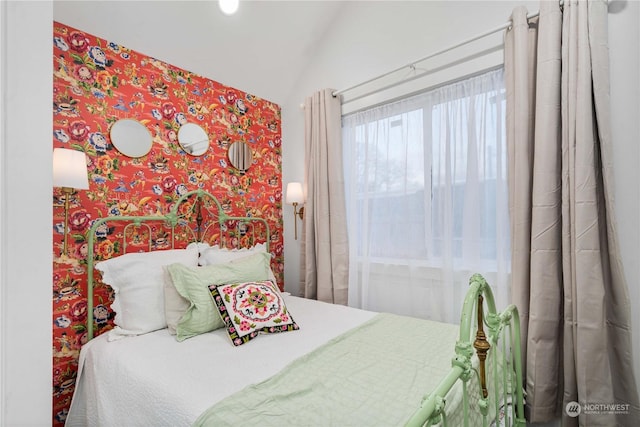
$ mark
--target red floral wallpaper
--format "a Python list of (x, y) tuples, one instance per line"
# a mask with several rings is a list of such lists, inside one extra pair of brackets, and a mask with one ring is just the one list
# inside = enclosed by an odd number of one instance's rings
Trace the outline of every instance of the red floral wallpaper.
[[(270, 249), (274, 256), (272, 266), (281, 287), (283, 279), (282, 207), (281, 200), (281, 117), (278, 105), (179, 68), (79, 30), (54, 22), (53, 47), (54, 92), (53, 97), (53, 146), (83, 151), (87, 154), (90, 188), (73, 194), (70, 199), (69, 234), (69, 253), (74, 263), (54, 263), (53, 290), (53, 426), (63, 425), (73, 395), (79, 351), (86, 338), (87, 303), (86, 298), (86, 233), (95, 219), (109, 215), (144, 215), (167, 212), (172, 203), (184, 192), (202, 188), (215, 195), (223, 204), (230, 215), (264, 217), (268, 222), (272, 232)], [(147, 127), (153, 138), (151, 151), (143, 157), (131, 158), (120, 154), (110, 142), (109, 129), (116, 121), (125, 118), (136, 119)], [(199, 124), (209, 134), (210, 146), (204, 155), (197, 157), (185, 153), (178, 144), (177, 135), (180, 126), (188, 122)], [(110, 328), (113, 315), (109, 307), (113, 298), (109, 287), (102, 285), (95, 290), (95, 327), (98, 334)], [(59, 256), (62, 250), (64, 223), (63, 196), (59, 189), (53, 189), (53, 245), (54, 258)], [(234, 141), (244, 141), (252, 148), (254, 162), (244, 174), (230, 166), (227, 154), (228, 146)], [(121, 253), (121, 245), (111, 237), (112, 230), (104, 229), (96, 244), (97, 257), (107, 258)]]

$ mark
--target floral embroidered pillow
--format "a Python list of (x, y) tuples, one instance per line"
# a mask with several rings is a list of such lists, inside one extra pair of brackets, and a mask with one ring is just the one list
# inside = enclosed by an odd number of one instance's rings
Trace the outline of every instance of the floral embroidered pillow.
[(253, 339), (260, 333), (275, 333), (291, 331), (299, 329), (287, 309), (283, 298), (271, 280), (217, 285), (210, 285), (209, 289), (232, 342), (236, 347)]

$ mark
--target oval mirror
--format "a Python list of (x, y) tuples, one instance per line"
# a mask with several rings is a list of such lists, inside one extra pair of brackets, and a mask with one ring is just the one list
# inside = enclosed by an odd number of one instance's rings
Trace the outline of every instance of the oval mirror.
[(209, 137), (205, 130), (200, 126), (194, 123), (186, 123), (179, 128), (178, 135), (178, 141), (183, 150), (187, 153), (195, 156), (199, 156), (205, 153), (209, 147)]
[(150, 151), (152, 144), (152, 136), (146, 126), (134, 119), (122, 119), (115, 122), (112, 126), (110, 132), (110, 138), (112, 143), (117, 150), (124, 155), (135, 158), (146, 155)]
[(252, 153), (251, 149), (248, 144), (242, 141), (236, 141), (229, 146), (228, 153), (229, 160), (233, 167), (241, 171), (246, 171), (250, 166), (252, 162)]

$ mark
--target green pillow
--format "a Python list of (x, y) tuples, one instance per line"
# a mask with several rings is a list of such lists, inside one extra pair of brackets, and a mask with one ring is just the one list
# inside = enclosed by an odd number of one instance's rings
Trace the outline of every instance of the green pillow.
[(177, 323), (176, 330), (176, 337), (179, 342), (188, 338), (220, 328), (225, 326), (215, 306), (208, 286), (221, 284), (268, 280), (270, 271), (270, 253), (256, 253), (256, 254), (234, 260), (227, 263), (193, 268), (176, 263), (168, 266), (167, 268), (177, 292), (189, 302), (189, 307)]

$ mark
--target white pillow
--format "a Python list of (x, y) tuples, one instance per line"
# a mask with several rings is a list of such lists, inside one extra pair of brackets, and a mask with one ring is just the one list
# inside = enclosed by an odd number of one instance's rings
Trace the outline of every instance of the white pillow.
[(196, 248), (199, 252), (200, 253), (211, 246), (207, 243), (201, 242), (193, 242), (188, 244), (187, 249), (191, 249)]
[(217, 245), (204, 248), (200, 247), (200, 265), (213, 265), (225, 263), (257, 253), (266, 253), (266, 247), (264, 243), (260, 243), (250, 248), (233, 249), (221, 248)]
[[(211, 246), (207, 243), (197, 242), (192, 242), (186, 247), (191, 249), (196, 248), (199, 252), (199, 265), (203, 266), (223, 264), (252, 255), (256, 253), (265, 253), (267, 252), (265, 243), (259, 243), (249, 248), (244, 248), (236, 249), (220, 248), (218, 244)], [(272, 270), (270, 270), (269, 280), (273, 280), (273, 283), (278, 283)], [(171, 332), (171, 325), (169, 325), (170, 330)], [(173, 292), (169, 292), (173, 295)]]
[(167, 327), (165, 312), (164, 289), (164, 273), (163, 266), (175, 263), (180, 263), (190, 267), (196, 267), (198, 262), (198, 251), (194, 249), (177, 249), (140, 253), (130, 253), (96, 263), (95, 267), (102, 272), (103, 282), (111, 286), (115, 294), (114, 301), (111, 307), (116, 314), (114, 321), (116, 326), (109, 334), (109, 340), (117, 339), (123, 336), (132, 335), (139, 335)]

